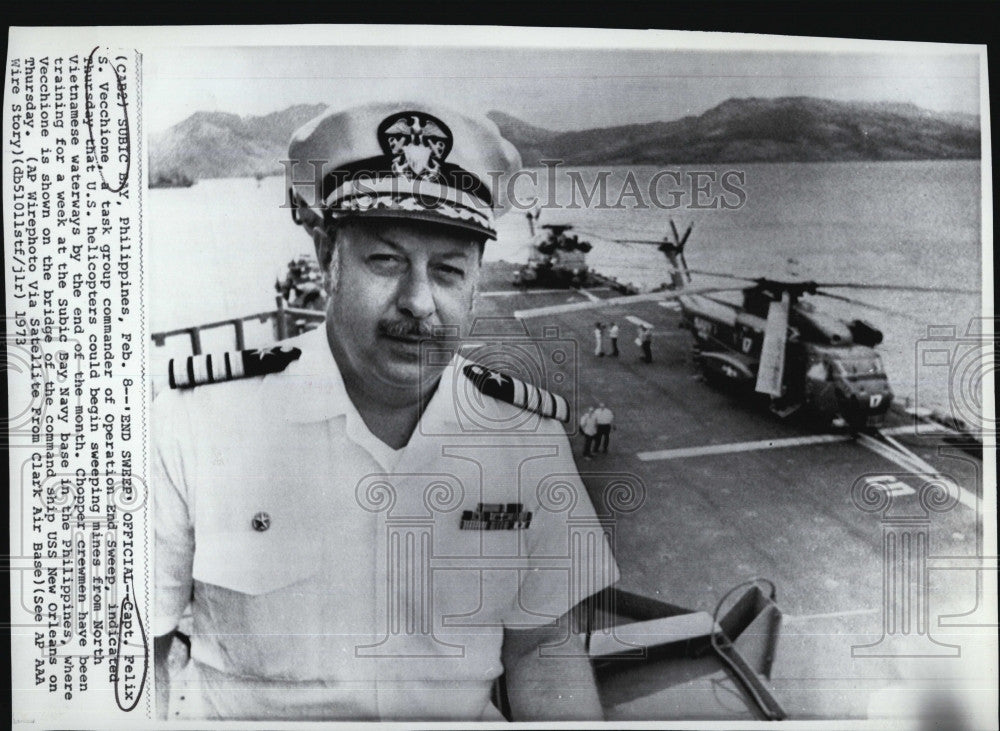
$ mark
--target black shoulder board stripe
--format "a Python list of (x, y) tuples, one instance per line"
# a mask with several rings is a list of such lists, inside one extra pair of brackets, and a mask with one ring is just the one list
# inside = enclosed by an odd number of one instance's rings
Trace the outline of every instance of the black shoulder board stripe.
[(192, 388), (203, 384), (224, 382), (282, 372), (290, 363), (301, 357), (301, 349), (275, 346), (270, 348), (253, 349), (226, 352), (221, 359), (210, 354), (205, 355), (189, 356), (183, 360), (171, 359), (168, 368), (169, 384), (172, 389)]
[(463, 366), (463, 375), (471, 381), (479, 391), (488, 396), (549, 418), (554, 418), (565, 423), (569, 422), (569, 405), (567, 400), (561, 396), (477, 364)]

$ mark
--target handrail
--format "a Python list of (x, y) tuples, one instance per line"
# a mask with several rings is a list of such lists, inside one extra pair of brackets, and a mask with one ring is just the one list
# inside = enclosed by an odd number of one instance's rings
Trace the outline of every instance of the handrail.
[(167, 338), (186, 334), (190, 339), (193, 356), (202, 354), (201, 333), (204, 331), (229, 326), (233, 326), (237, 350), (245, 349), (244, 323), (256, 320), (263, 323), (273, 319), (277, 326), (277, 339), (281, 340), (288, 337), (288, 317), (321, 323), (325, 318), (325, 312), (314, 310), (288, 307), (284, 299), (279, 294), (276, 298), (277, 309), (218, 321), (150, 334), (156, 347), (163, 347)]

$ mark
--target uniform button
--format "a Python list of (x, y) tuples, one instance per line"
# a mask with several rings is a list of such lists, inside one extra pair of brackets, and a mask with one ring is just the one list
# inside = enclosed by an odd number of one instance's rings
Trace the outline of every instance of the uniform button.
[(259, 532), (266, 531), (270, 525), (270, 517), (268, 513), (264, 512), (259, 512), (252, 518), (252, 525), (253, 529)]

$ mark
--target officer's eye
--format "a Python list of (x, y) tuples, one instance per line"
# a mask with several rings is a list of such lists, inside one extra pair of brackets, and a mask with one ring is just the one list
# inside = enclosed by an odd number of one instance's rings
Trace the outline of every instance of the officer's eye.
[(439, 264), (436, 268), (439, 273), (444, 277), (451, 280), (460, 280), (465, 278), (465, 271), (463, 268), (445, 264)]
[(374, 271), (387, 274), (402, 270), (406, 265), (404, 258), (394, 254), (384, 253), (372, 254), (367, 257), (367, 262)]

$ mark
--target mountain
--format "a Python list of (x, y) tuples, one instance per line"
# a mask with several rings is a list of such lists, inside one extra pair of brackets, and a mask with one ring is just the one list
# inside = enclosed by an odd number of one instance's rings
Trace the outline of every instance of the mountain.
[[(488, 115), (520, 152), (526, 166), (536, 166), (542, 159), (560, 160), (569, 165), (682, 164), (707, 163), (858, 161), (980, 158), (979, 118), (975, 115), (933, 112), (908, 103), (844, 102), (808, 97), (730, 99), (700, 115), (667, 121), (564, 132), (545, 129), (498, 111)], [(298, 105), (261, 117), (245, 117), (219, 112), (199, 112), (151, 139), (150, 177), (184, 175), (195, 178), (232, 177), (282, 173), (291, 132), (327, 108), (323, 105)]]
[(521, 150), (526, 165), (537, 165), (542, 158), (562, 160), (568, 165), (679, 164), (704, 163), (848, 161), (940, 159), (976, 159), (980, 157), (979, 119), (974, 115), (937, 113), (909, 104), (875, 103), (848, 103), (808, 97), (730, 99), (700, 115), (669, 121), (558, 133), (531, 127), (526, 135), (523, 123), (506, 115), (491, 115), (506, 137)]
[(491, 111), (487, 115), (497, 126), (508, 140), (515, 144), (523, 159), (535, 161), (546, 157), (546, 152), (551, 146), (554, 140), (559, 137), (560, 133), (532, 125), (508, 114), (497, 111)]
[(289, 140), (293, 131), (326, 109), (325, 105), (295, 105), (282, 111), (256, 117), (240, 117), (234, 114), (217, 112), (198, 112), (150, 140), (150, 178), (182, 174), (195, 179), (223, 177), (247, 177), (262, 173), (266, 175), (282, 173), (284, 169), (279, 161), (287, 158)]

